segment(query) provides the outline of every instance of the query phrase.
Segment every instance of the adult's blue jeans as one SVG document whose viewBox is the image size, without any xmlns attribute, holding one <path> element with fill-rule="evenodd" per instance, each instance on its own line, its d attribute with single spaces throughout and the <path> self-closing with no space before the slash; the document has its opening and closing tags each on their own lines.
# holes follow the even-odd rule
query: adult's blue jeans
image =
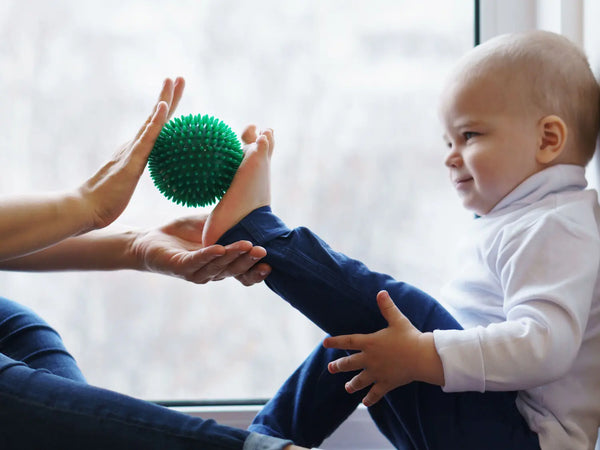
<svg viewBox="0 0 600 450">
<path fill-rule="evenodd" d="M 266 261 L 273 269 L 266 281 L 269 287 L 330 335 L 374 332 L 388 326 L 376 305 L 376 293 L 386 289 L 399 308 L 415 327 L 424 332 L 436 329 L 461 329 L 460 324 L 433 298 L 412 286 L 395 280 L 390 276 L 370 271 L 365 265 L 333 250 L 307 228 L 290 229 L 272 213 L 268 206 L 254 211 L 219 239 L 224 244 L 244 239 L 267 248 Z M 521 449 L 539 449 L 538 435 L 530 430 L 515 406 L 516 392 L 484 392 L 444 393 L 440 387 L 420 382 L 414 382 L 389 392 L 380 402 L 368 409 L 379 430 L 399 449 Z M 355 409 L 366 392 L 347 394 L 343 386 L 354 374 L 329 374 L 326 367 L 328 362 L 347 354 L 343 351 L 323 348 L 320 344 L 287 381 L 254 420 L 250 430 L 290 439 L 306 447 L 317 446 L 339 426 Z"/>
<path fill-rule="evenodd" d="M 73 358 L 66 350 L 60 337 L 51 327 L 29 309 L 19 304 L 0 298 L 0 449 L 37 449 L 76 450 L 187 449 L 220 450 L 231 449 L 280 450 L 290 442 L 220 425 L 211 420 L 206 420 L 173 411 L 154 404 L 88 385 Z"/>
</svg>

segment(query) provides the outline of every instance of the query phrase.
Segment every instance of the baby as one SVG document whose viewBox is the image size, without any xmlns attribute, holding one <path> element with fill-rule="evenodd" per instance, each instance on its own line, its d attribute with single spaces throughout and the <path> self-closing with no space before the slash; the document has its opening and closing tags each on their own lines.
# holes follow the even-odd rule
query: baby
<svg viewBox="0 0 600 450">
<path fill-rule="evenodd" d="M 414 287 L 370 270 L 360 263 L 334 251 L 306 228 L 288 229 L 270 210 L 269 166 L 274 143 L 271 129 L 258 133 L 251 125 L 242 137 L 247 146 L 245 158 L 228 192 L 209 217 L 203 237 L 204 245 L 247 239 L 266 248 L 272 272 L 266 281 L 268 286 L 331 335 L 296 371 L 254 421 L 250 429 L 310 446 L 317 445 L 343 421 L 362 399 L 381 431 L 399 448 L 524 449 L 594 449 L 600 418 L 600 297 L 598 281 L 600 262 L 599 208 L 595 191 L 587 190 L 584 169 L 594 152 L 600 124 L 600 88 L 583 53 L 565 38 L 549 32 L 538 31 L 497 37 L 473 49 L 461 59 L 450 77 L 439 106 L 448 150 L 445 161 L 451 180 L 465 207 L 477 214 L 461 246 L 456 275 L 443 290 L 440 303 Z"/>
</svg>

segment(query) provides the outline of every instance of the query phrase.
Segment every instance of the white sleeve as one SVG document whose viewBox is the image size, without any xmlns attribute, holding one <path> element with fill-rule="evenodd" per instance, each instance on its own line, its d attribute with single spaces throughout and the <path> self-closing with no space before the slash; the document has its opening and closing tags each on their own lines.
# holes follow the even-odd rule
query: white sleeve
<svg viewBox="0 0 600 450">
<path fill-rule="evenodd" d="M 497 259 L 497 267 L 491 269 L 498 275 L 503 290 L 506 321 L 466 330 L 435 330 L 434 335 L 435 345 L 443 363 L 446 392 L 500 390 L 520 390 L 547 383 L 565 374 L 570 368 L 581 344 L 589 313 L 600 260 L 600 241 L 593 223 L 586 226 L 559 215 L 550 215 L 527 229 L 504 237 Z"/>
</svg>

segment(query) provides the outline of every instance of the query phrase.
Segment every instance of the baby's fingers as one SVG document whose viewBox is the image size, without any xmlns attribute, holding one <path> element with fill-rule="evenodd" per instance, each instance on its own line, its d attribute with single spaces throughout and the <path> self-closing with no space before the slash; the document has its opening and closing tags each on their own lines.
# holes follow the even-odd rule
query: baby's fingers
<svg viewBox="0 0 600 450">
<path fill-rule="evenodd" d="M 374 378 L 370 375 L 368 371 L 362 370 L 359 374 L 353 377 L 350 381 L 346 383 L 345 388 L 347 392 L 351 394 L 361 390 L 371 385 L 375 382 Z"/>
<path fill-rule="evenodd" d="M 363 398 L 362 403 L 367 407 L 373 406 L 376 403 L 380 401 L 383 397 L 390 390 L 384 389 L 380 383 L 375 383 L 366 396 Z"/>
<path fill-rule="evenodd" d="M 323 346 L 326 348 L 332 348 L 344 350 L 362 350 L 364 346 L 365 335 L 357 334 L 351 335 L 343 335 L 332 337 L 327 337 L 323 342 Z"/>
<path fill-rule="evenodd" d="M 328 364 L 328 368 L 329 372 L 333 374 L 341 372 L 347 372 L 359 370 L 365 367 L 364 357 L 364 353 L 357 353 L 349 356 L 343 357 L 333 361 Z"/>
<path fill-rule="evenodd" d="M 394 325 L 401 324 L 407 320 L 395 304 L 387 291 L 380 291 L 377 295 L 377 303 L 381 313 L 389 325 Z"/>
</svg>

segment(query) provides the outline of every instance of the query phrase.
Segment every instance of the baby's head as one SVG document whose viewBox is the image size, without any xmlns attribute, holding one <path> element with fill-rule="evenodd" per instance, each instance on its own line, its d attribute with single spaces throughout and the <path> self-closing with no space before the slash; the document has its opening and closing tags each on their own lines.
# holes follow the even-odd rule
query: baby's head
<svg viewBox="0 0 600 450">
<path fill-rule="evenodd" d="M 600 88 L 591 71 L 586 56 L 566 38 L 550 32 L 535 31 L 524 33 L 499 36 L 473 49 L 460 60 L 450 77 L 443 95 L 440 110 L 445 130 L 445 138 L 451 150 L 446 162 L 466 207 L 484 215 L 502 198 L 528 177 L 554 164 L 575 164 L 585 166 L 593 155 L 600 126 Z M 472 180 L 474 185 L 481 184 L 483 198 L 469 200 L 467 194 L 475 194 L 463 180 Z"/>
</svg>

